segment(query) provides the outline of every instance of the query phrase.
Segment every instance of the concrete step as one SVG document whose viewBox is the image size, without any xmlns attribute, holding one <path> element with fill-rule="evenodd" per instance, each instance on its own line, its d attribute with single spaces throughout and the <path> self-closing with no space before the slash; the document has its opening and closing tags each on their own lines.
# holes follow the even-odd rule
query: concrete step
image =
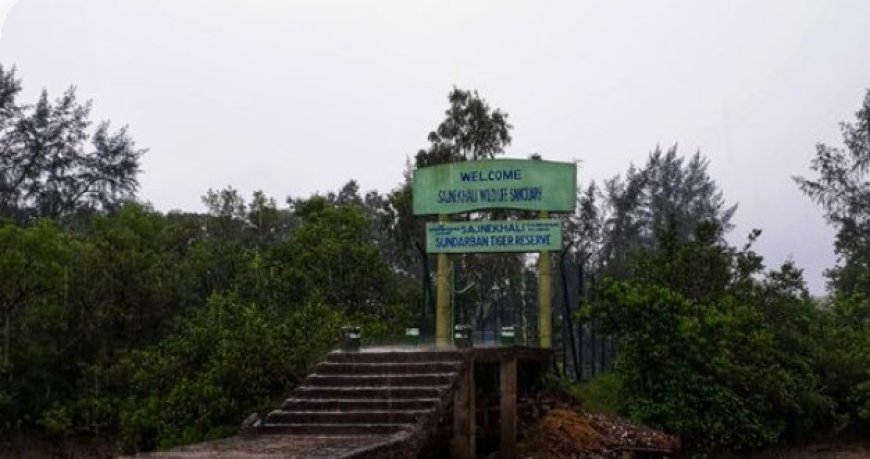
<svg viewBox="0 0 870 459">
<path fill-rule="evenodd" d="M 347 387 L 325 386 L 300 386 L 293 395 L 298 398 L 317 399 L 392 399 L 439 398 L 448 386 L 402 386 L 380 387 Z"/>
<path fill-rule="evenodd" d="M 304 385 L 318 387 L 324 386 L 345 387 L 379 387 L 386 386 L 390 387 L 401 386 L 446 386 L 452 383 L 456 377 L 456 373 L 434 373 L 430 374 L 412 374 L 390 375 L 326 375 L 314 374 L 309 376 Z"/>
<path fill-rule="evenodd" d="M 403 374 L 444 373 L 458 373 L 462 368 L 462 362 L 443 361 L 445 362 L 404 362 L 394 363 L 390 362 L 370 363 L 359 363 L 361 362 L 350 363 L 322 362 L 316 368 L 315 373 L 321 375 L 328 375 L 332 374 L 345 375 L 370 375 Z"/>
<path fill-rule="evenodd" d="M 415 362 L 419 363 L 436 362 L 460 362 L 464 361 L 465 357 L 463 353 L 456 351 L 433 351 L 404 352 L 378 351 L 363 351 L 355 352 L 335 351 L 328 354 L 327 361 L 337 363 L 402 363 Z"/>
<path fill-rule="evenodd" d="M 290 424 L 274 424 L 264 423 L 257 426 L 258 432 L 266 434 L 291 434 L 333 436 L 358 435 L 384 435 L 393 434 L 403 430 L 413 429 L 414 424 L 390 423 L 348 424 L 318 423 Z"/>
<path fill-rule="evenodd" d="M 392 424 L 398 423 L 403 424 L 413 424 L 423 416 L 430 414 L 431 410 L 389 410 L 367 411 L 293 411 L 277 410 L 269 413 L 265 420 L 267 424 L 359 424 L 385 423 Z"/>
<path fill-rule="evenodd" d="M 370 398 L 366 399 L 333 399 L 323 398 L 319 399 L 291 398 L 285 401 L 282 406 L 282 410 L 317 411 L 358 410 L 362 411 L 369 410 L 428 410 L 435 409 L 441 401 L 437 398 L 426 398 L 404 399 L 397 398 L 387 399 Z"/>
</svg>

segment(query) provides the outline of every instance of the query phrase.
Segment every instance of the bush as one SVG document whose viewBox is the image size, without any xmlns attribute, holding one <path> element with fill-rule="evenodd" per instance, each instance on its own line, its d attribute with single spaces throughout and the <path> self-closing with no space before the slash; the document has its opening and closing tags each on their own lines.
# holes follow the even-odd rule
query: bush
<svg viewBox="0 0 870 459">
<path fill-rule="evenodd" d="M 807 437 L 830 426 L 835 418 L 835 401 L 823 392 L 822 378 L 815 372 L 814 351 L 817 347 L 816 337 L 800 327 L 816 320 L 817 311 L 803 302 L 780 302 L 774 307 L 746 303 L 726 294 L 713 304 L 693 304 L 680 294 L 660 286 L 617 282 L 610 282 L 601 290 L 602 301 L 597 308 L 612 332 L 619 336 L 620 350 L 616 366 L 621 383 L 618 407 L 620 411 L 643 423 L 680 435 L 688 448 L 701 451 L 756 448 Z M 758 297 L 771 299 L 770 294 Z"/>
<path fill-rule="evenodd" d="M 324 354 L 336 344 L 340 325 L 345 321 L 334 309 L 318 304 L 310 304 L 280 312 L 261 308 L 254 304 L 246 304 L 231 296 L 216 294 L 211 297 L 208 306 L 179 321 L 178 330 L 158 345 L 133 353 L 119 365 L 118 371 L 129 373 L 131 394 L 125 401 L 120 411 L 121 440 L 123 449 L 128 452 L 170 448 L 177 445 L 221 437 L 235 432 L 242 419 L 253 411 L 263 414 L 277 405 L 286 394 L 306 376 L 307 370 L 322 358 Z"/>
</svg>

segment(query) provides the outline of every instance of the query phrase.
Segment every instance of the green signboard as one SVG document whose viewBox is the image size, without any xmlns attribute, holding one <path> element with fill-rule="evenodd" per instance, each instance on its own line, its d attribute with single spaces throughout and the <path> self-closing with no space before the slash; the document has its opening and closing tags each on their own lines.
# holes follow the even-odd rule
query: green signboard
<svg viewBox="0 0 870 459">
<path fill-rule="evenodd" d="M 426 228 L 427 236 L 427 253 L 471 253 L 494 252 L 531 252 L 552 251 L 561 250 L 561 222 L 556 219 L 540 219 L 538 220 L 492 221 L 476 221 L 428 223 Z"/>
<path fill-rule="evenodd" d="M 460 213 L 483 209 L 498 208 L 564 212 L 574 212 L 576 200 L 576 164 L 534 160 L 496 159 L 488 160 L 459 162 L 421 168 L 414 170 L 413 193 L 413 209 L 415 215 Z"/>
</svg>

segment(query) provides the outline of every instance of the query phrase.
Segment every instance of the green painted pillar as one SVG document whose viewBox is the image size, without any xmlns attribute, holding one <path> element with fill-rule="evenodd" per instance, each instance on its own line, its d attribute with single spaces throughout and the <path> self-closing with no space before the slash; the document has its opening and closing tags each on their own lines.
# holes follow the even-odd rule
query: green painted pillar
<svg viewBox="0 0 870 459">
<path fill-rule="evenodd" d="M 539 344 L 541 348 L 552 348 L 552 316 L 551 311 L 552 269 L 551 257 L 549 252 L 544 251 L 539 253 L 538 268 L 538 292 L 539 314 L 538 320 L 539 328 Z M 548 218 L 548 211 L 540 211 L 539 218 Z"/>
<path fill-rule="evenodd" d="M 436 346 L 447 346 L 452 342 L 449 327 L 449 301 L 450 295 L 448 275 L 449 267 L 449 261 L 447 253 L 437 253 L 437 260 L 436 324 Z M 443 222 L 447 220 L 447 215 L 441 214 L 438 221 Z"/>
</svg>

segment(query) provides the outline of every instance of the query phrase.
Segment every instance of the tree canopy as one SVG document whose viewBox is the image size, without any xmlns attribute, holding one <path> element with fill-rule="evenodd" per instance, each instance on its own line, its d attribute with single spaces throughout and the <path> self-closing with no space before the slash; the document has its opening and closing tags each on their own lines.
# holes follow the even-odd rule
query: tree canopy
<svg viewBox="0 0 870 459">
<path fill-rule="evenodd" d="M 867 172 L 870 168 L 870 90 L 868 90 L 853 123 L 842 123 L 840 127 L 845 148 L 826 145 L 821 143 L 816 146 L 816 155 L 811 164 L 811 170 L 818 174 L 815 178 L 795 177 L 800 189 L 825 209 L 827 220 L 837 229 L 835 251 L 839 257 L 839 264 L 828 272 L 834 291 L 845 293 L 860 292 L 870 297 L 870 177 Z"/>
<path fill-rule="evenodd" d="M 504 152 L 504 147 L 511 144 L 510 130 L 514 127 L 507 122 L 508 115 L 499 109 L 492 110 L 486 101 L 480 97 L 476 91 L 463 90 L 455 87 L 448 95 L 450 106 L 445 112 L 446 117 L 435 130 L 429 133 L 428 138 L 430 145 L 427 149 L 420 149 L 416 156 L 416 166 L 420 167 L 466 160 L 491 159 Z"/>
<path fill-rule="evenodd" d="M 114 208 L 124 201 L 132 198 L 138 187 L 139 158 L 145 150 L 136 148 L 125 127 L 112 132 L 108 122 L 101 122 L 91 133 L 90 102 L 81 103 L 76 98 L 74 86 L 52 103 L 44 90 L 35 105 L 18 105 L 15 99 L 21 88 L 13 69 L 7 71 L 0 67 L 0 184 L 0 216 L 23 222 L 35 217 L 54 218 Z"/>
</svg>

